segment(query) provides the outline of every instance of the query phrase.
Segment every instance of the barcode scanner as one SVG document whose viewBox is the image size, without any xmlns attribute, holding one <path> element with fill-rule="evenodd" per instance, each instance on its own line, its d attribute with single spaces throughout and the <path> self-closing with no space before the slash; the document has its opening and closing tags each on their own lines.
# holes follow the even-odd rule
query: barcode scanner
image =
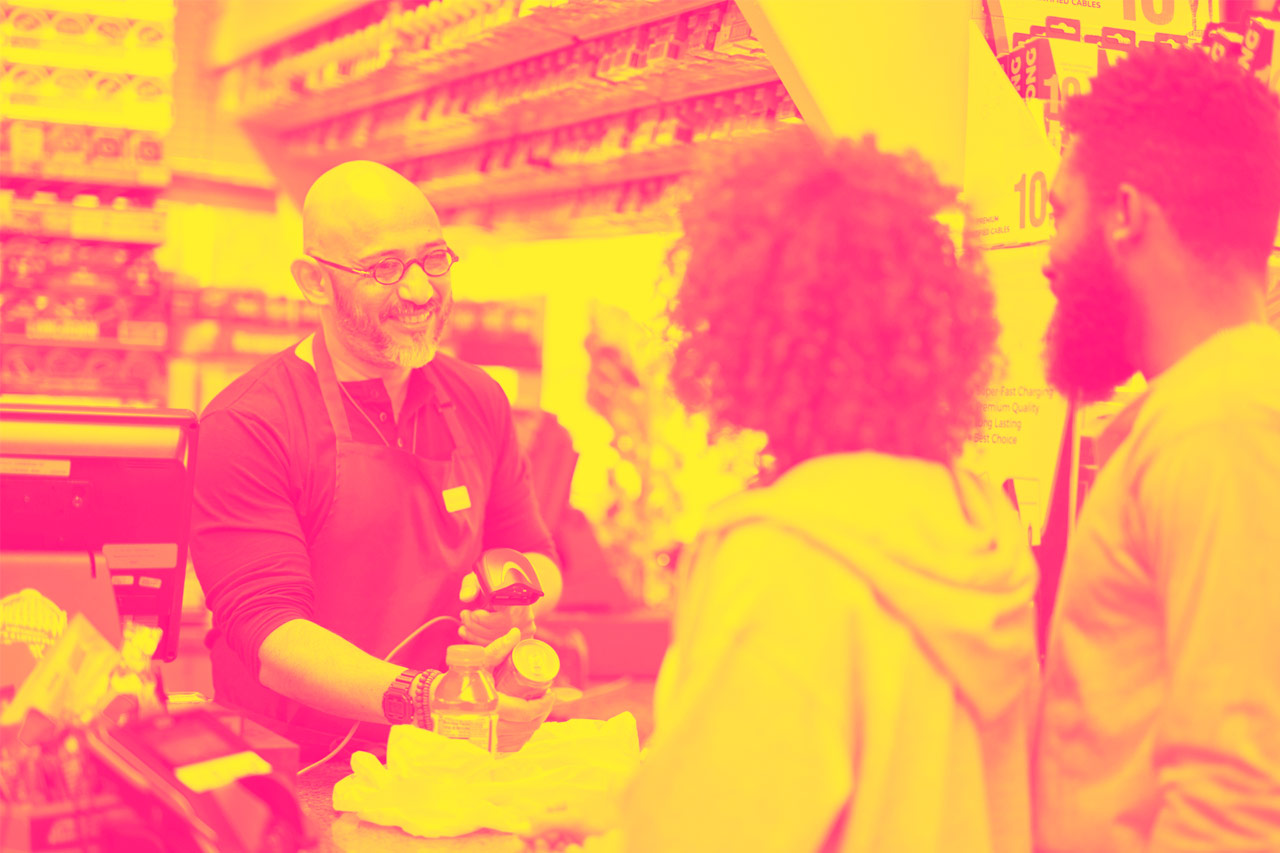
<svg viewBox="0 0 1280 853">
<path fill-rule="evenodd" d="M 485 551 L 477 562 L 474 572 L 479 583 L 479 607 L 487 610 L 500 606 L 530 606 L 544 595 L 535 571 L 527 558 L 517 550 L 505 548 L 496 548 Z"/>
</svg>

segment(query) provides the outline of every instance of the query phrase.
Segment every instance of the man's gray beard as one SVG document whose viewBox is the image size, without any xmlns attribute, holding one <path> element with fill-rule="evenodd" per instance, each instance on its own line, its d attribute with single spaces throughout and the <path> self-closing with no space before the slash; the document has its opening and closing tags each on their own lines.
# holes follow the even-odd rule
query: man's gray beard
<svg viewBox="0 0 1280 853">
<path fill-rule="evenodd" d="M 438 335 L 433 332 L 425 335 L 421 341 L 415 341 L 410 344 L 390 344 L 384 352 L 387 358 L 393 363 L 402 368 L 415 369 L 426 365 L 433 359 L 438 348 Z"/>
<path fill-rule="evenodd" d="M 340 328 L 346 333 L 349 348 L 360 358 L 374 365 L 414 369 L 424 366 L 433 360 L 452 310 L 443 309 L 437 314 L 433 328 L 427 330 L 418 338 L 409 343 L 398 343 L 380 327 L 376 321 L 362 312 L 357 311 L 351 302 L 339 296 L 337 317 Z"/>
</svg>

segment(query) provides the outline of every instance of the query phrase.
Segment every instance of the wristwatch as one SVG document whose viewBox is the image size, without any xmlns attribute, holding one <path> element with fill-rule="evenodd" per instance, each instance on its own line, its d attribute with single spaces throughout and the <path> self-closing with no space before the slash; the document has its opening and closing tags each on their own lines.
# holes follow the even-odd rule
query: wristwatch
<svg viewBox="0 0 1280 853">
<path fill-rule="evenodd" d="M 412 723 L 415 716 L 415 704 L 411 689 L 413 682 L 421 672 L 417 670 L 405 669 L 395 680 L 384 693 L 382 700 L 382 708 L 384 715 L 390 724 L 397 725 Z"/>
</svg>

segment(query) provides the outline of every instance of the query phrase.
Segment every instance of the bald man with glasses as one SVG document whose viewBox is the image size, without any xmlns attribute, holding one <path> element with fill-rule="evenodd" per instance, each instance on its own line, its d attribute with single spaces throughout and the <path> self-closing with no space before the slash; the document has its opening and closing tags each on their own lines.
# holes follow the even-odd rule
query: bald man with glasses
<svg viewBox="0 0 1280 853">
<path fill-rule="evenodd" d="M 451 270 L 458 257 L 447 244 L 437 215 L 418 187 L 384 165 L 355 160 L 332 168 L 313 183 L 303 205 L 303 250 L 290 269 L 304 296 L 321 310 L 321 327 L 315 334 L 253 368 L 214 399 L 203 412 L 192 530 L 193 561 L 214 617 L 210 638 L 215 696 L 303 745 L 304 760 L 324 753 L 356 721 L 362 722 L 357 742 L 384 742 L 388 724 L 429 724 L 429 688 L 450 643 L 488 644 L 495 658 L 533 632 L 536 613 L 553 607 L 561 586 L 552 539 L 539 515 L 527 461 L 517 445 L 510 406 L 500 386 L 482 370 L 437 351 L 453 307 Z M 476 591 L 470 571 L 484 550 L 509 547 L 527 555 L 546 594 L 534 607 L 463 610 Z M 550 713 L 550 699 L 532 703 L 502 696 L 498 728 L 527 734 Z M 389 663 L 382 660 L 412 630 L 438 615 L 460 617 L 427 630 Z"/>
</svg>

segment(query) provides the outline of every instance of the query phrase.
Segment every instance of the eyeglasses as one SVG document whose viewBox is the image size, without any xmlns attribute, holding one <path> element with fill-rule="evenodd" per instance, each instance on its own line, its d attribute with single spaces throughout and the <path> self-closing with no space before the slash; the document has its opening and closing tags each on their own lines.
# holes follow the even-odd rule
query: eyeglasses
<svg viewBox="0 0 1280 853">
<path fill-rule="evenodd" d="M 394 257 L 384 258 L 368 269 L 352 268 L 309 254 L 309 256 L 323 264 L 355 274 L 373 277 L 379 283 L 388 286 L 398 284 L 412 264 L 418 264 L 428 276 L 437 277 L 445 275 L 459 258 L 451 248 L 429 250 L 421 259 L 416 259 L 406 262 Z"/>
</svg>

